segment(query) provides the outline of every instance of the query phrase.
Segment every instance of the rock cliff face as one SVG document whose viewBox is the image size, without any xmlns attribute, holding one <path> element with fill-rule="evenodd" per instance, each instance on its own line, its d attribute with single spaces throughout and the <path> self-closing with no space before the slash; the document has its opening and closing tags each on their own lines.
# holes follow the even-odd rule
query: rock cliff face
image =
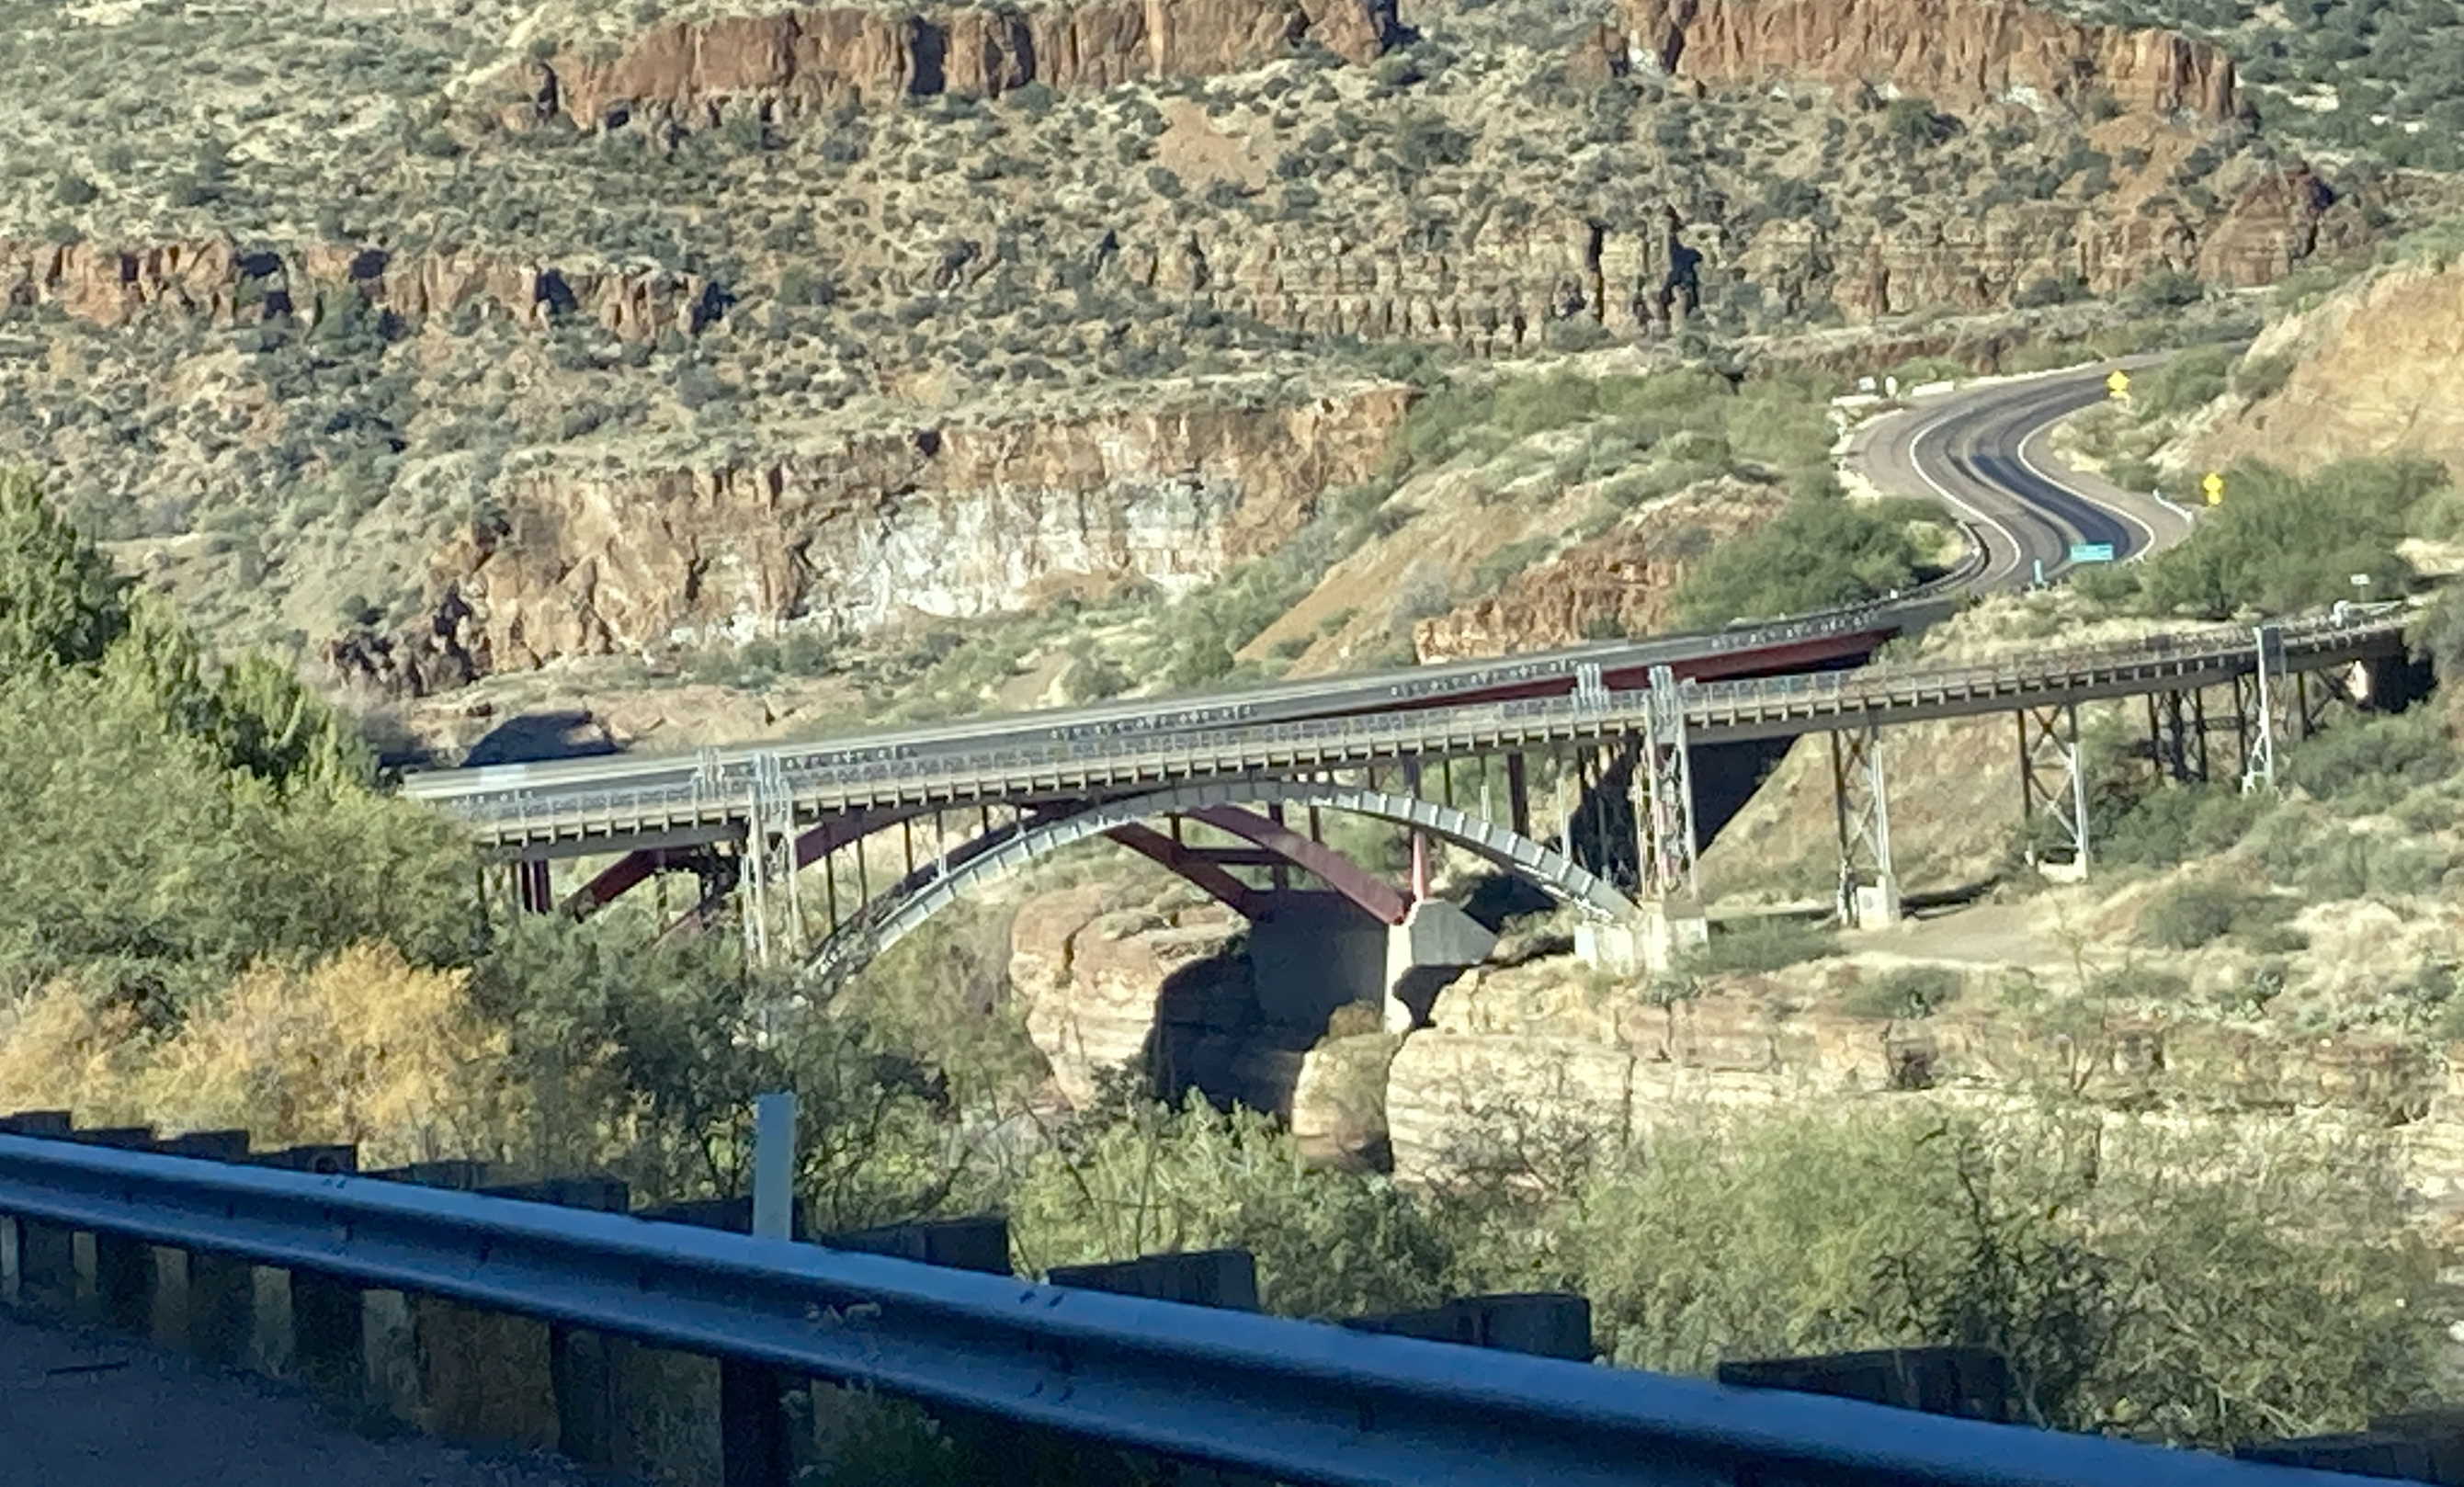
<svg viewBox="0 0 2464 1487">
<path fill-rule="evenodd" d="M 1843 85 L 1885 85 L 1953 107 L 2001 100 L 2078 102 L 2093 92 L 2107 92 L 2125 109 L 2164 114 L 2186 112 L 2219 121 L 2235 116 L 2238 106 L 2233 64 L 2218 49 L 2173 33 L 2078 23 L 2010 0 L 1625 0 L 1622 12 L 1632 62 L 1706 83 L 1750 85 L 1785 79 L 1810 79 Z"/>
<path fill-rule="evenodd" d="M 1010 981 L 1031 1039 L 1048 1061 L 1059 1092 L 1075 1104 L 1086 1104 L 1105 1071 L 1137 1063 L 1160 1073 L 1177 1047 L 1221 1027 L 1236 1026 L 1251 1001 L 1244 966 L 1219 958 L 1241 926 L 1230 910 L 1212 905 L 1177 911 L 1117 908 L 1118 886 L 1103 884 L 1041 895 L 1025 904 L 1013 921 Z"/>
<path fill-rule="evenodd" d="M 1127 81 L 1206 76 L 1250 68 L 1287 55 L 1302 40 L 1313 41 L 1353 62 L 1374 59 L 1397 34 L 1394 0 L 1083 0 L 1023 10 L 945 6 L 909 12 L 863 7 L 822 8 L 654 26 L 610 60 L 561 53 L 536 66 L 530 118 L 563 116 L 583 128 L 616 126 L 647 118 L 689 127 L 717 123 L 733 107 L 749 106 L 764 117 L 792 119 L 846 105 L 869 106 L 906 97 L 951 95 L 991 98 L 1036 81 L 1056 89 L 1110 87 Z"/>
<path fill-rule="evenodd" d="M 1381 385 L 1295 404 L 1137 408 L 1063 422 L 978 423 L 856 438 L 752 464 L 596 476 L 565 470 L 508 478 L 498 489 L 504 518 L 471 531 L 435 559 L 430 620 L 389 645 L 342 645 L 328 654 L 343 673 L 398 694 L 419 694 L 495 670 L 534 667 L 562 657 L 635 652 L 680 639 L 767 634 L 799 623 L 834 634 L 868 631 L 903 617 L 969 618 L 1027 608 L 1066 591 L 1150 584 L 1174 593 L 1213 579 L 1230 563 L 1275 546 L 1306 521 L 1317 493 L 1371 474 L 1410 401 L 1408 388 Z"/>
<path fill-rule="evenodd" d="M 0 304 L 54 306 L 73 317 L 107 326 L 119 326 L 150 310 L 194 316 L 228 324 L 287 312 L 314 324 L 329 295 L 354 294 L 375 308 L 416 321 L 471 308 L 492 308 L 523 325 L 542 327 L 561 315 L 583 316 L 627 339 L 650 339 L 670 330 L 695 333 L 725 310 L 725 294 L 706 278 L 669 271 L 524 262 L 462 249 L 398 253 L 380 247 L 323 242 L 284 250 L 242 250 L 226 238 L 120 247 L 0 241 Z"/>
<path fill-rule="evenodd" d="M 1414 647 L 1423 663 L 1568 646 L 1601 634 L 1650 634 L 1673 627 L 1673 595 L 1692 564 L 1715 543 L 1757 525 L 1778 503 L 1778 493 L 1723 481 L 1686 492 L 1631 523 L 1614 528 L 1508 579 L 1499 592 L 1415 623 Z"/>
<path fill-rule="evenodd" d="M 1853 321 L 1940 306 L 1977 311 L 2007 307 L 2016 290 L 2039 280 L 2074 280 L 2095 295 L 2118 293 L 2156 269 L 2176 269 L 2244 288 L 2271 283 L 2312 255 L 2359 245 L 2370 234 L 2358 204 L 2342 199 L 2305 166 L 2296 165 L 2223 182 L 2216 209 L 2200 212 L 2170 197 L 2127 207 L 2113 203 L 2035 202 L 2004 205 L 1969 217 L 1903 225 L 1854 239 L 1807 228 L 1766 229 L 1737 260 L 1747 275 L 1803 301 L 1828 295 Z"/>
<path fill-rule="evenodd" d="M 2309 313 L 2271 325 L 2247 353 L 2253 362 L 2287 358 L 2291 370 L 2279 389 L 2248 404 L 2230 396 L 2214 409 L 2214 423 L 2191 441 L 2190 457 L 2211 467 L 2248 456 L 2306 468 L 2358 455 L 2418 454 L 2464 470 L 2464 263 L 2436 266 L 2425 262 L 2381 271 L 2340 292 Z"/>
</svg>

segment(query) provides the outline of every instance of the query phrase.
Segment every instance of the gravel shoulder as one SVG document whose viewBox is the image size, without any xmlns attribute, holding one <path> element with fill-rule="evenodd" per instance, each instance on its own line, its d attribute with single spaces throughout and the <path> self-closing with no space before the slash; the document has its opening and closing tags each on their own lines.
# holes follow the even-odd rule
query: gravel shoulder
<svg viewBox="0 0 2464 1487">
<path fill-rule="evenodd" d="M 208 1369 L 155 1347 L 101 1334 L 38 1325 L 0 1315 L 0 1487 L 577 1487 L 594 1479 L 554 1459 L 479 1454 L 409 1433 L 381 1441 L 356 1432 L 305 1392 L 252 1376 Z"/>
</svg>

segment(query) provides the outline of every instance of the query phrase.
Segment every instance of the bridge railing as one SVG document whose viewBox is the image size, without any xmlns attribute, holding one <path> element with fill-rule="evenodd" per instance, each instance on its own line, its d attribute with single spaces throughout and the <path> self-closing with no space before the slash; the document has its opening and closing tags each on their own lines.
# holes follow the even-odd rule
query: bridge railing
<svg viewBox="0 0 2464 1487">
<path fill-rule="evenodd" d="M 0 1134 L 0 1214 L 14 1224 L 21 1267 L 29 1227 L 48 1228 L 35 1250 L 58 1252 L 76 1233 L 99 1236 L 98 1266 L 131 1270 L 147 1244 L 583 1328 L 781 1373 L 862 1386 L 958 1411 L 1299 1483 L 1477 1487 L 1819 1481 L 1852 1487 L 1915 1481 L 1965 1487 L 2353 1487 L 2347 1476 L 1905 1410 L 1822 1394 L 1792 1394 L 1782 1410 L 1765 1390 L 1084 1290 L 589 1209 Z"/>
<path fill-rule="evenodd" d="M 1347 750 L 1366 757 L 1422 740 L 1441 747 L 1449 736 L 1560 722 L 1584 729 L 1614 733 L 1642 725 L 1648 712 L 1642 689 L 1629 689 L 1600 703 L 1563 697 L 1120 737 L 1052 740 L 962 753 L 839 764 L 818 751 L 775 748 L 751 766 L 705 770 L 688 782 L 539 795 L 523 792 L 436 800 L 453 813 L 502 831 L 539 829 L 615 817 L 693 817 L 737 808 L 752 789 L 756 767 L 768 767 L 800 802 L 886 787 L 959 789 L 1047 771 L 1108 765 L 1116 775 L 1226 773 L 1270 764 L 1276 752 Z M 2202 668 L 2246 655 L 2255 667 L 2255 643 L 2249 628 L 2216 625 L 2102 646 L 2072 648 L 1961 667 L 1867 667 L 1734 682 L 1683 683 L 1689 725 L 1709 725 L 1744 712 L 1826 702 L 1842 711 L 1912 693 L 1960 693 L 2049 688 L 2068 680 L 2160 667 Z M 2321 619 L 2281 624 L 2287 661 L 2304 659 L 2321 649 L 2401 633 L 2402 621 Z"/>
</svg>

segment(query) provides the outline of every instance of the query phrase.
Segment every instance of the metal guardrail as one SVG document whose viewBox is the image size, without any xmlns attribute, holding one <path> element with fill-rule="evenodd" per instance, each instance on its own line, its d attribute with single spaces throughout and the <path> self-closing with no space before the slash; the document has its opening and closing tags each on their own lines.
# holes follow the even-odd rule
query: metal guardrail
<svg viewBox="0 0 2464 1487">
<path fill-rule="evenodd" d="M 1959 1487 L 2358 1487 L 2363 1478 L 2037 1430 L 1952 1419 L 1827 1396 L 1761 1390 L 1014 1280 L 772 1239 L 495 1197 L 0 1135 L 0 1215 L 324 1275 L 364 1286 L 418 1293 L 816 1377 L 1287 1481 L 1363 1487 L 1501 1487 L 1730 1483 L 1744 1474 L 1844 1484 L 1925 1482 Z"/>
<path fill-rule="evenodd" d="M 1632 732 L 1647 723 L 1646 692 L 1613 692 L 1609 704 L 1557 697 L 1138 736 L 1076 739 L 848 764 L 805 750 L 773 749 L 739 767 L 712 761 L 684 783 L 546 794 L 524 792 L 432 799 L 499 843 L 638 829 L 636 823 L 731 820 L 743 811 L 757 769 L 773 770 L 799 807 L 833 810 L 890 800 L 993 798 L 1100 771 L 1105 784 L 1159 782 L 1338 760 L 1368 761 L 1406 753 L 1477 749 L 1539 738 L 1586 737 Z M 2248 628 L 2216 626 L 2122 645 L 2066 649 L 1977 666 L 1944 667 L 1865 667 L 1746 681 L 1683 684 L 1689 730 L 1713 733 L 1757 722 L 1798 719 L 1812 732 L 1825 717 L 1885 720 L 1893 711 L 1933 700 L 2085 689 L 2103 678 L 2184 674 L 2255 663 Z M 2373 618 L 2356 623 L 2321 620 L 2282 623 L 2288 662 L 2402 635 L 2402 621 Z"/>
</svg>

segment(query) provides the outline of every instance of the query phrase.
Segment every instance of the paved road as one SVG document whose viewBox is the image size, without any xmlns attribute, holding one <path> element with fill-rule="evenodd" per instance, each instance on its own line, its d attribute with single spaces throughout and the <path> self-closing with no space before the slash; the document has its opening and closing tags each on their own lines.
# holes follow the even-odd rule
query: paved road
<svg viewBox="0 0 2464 1487">
<path fill-rule="evenodd" d="M 2048 579 L 2066 569 L 2072 543 L 2107 543 L 2121 560 L 2172 544 L 2188 534 L 2189 521 L 2173 508 L 2062 464 L 2050 449 L 2054 425 L 2106 397 L 2104 380 L 2115 367 L 2133 369 L 2165 361 L 2165 355 L 2149 355 L 1942 396 L 1867 426 L 1852 447 L 1849 459 L 1881 488 L 1898 493 L 1933 496 L 1980 528 L 1990 555 L 1987 571 L 1974 587 L 1986 590 L 2022 587 L 2035 579 L 2039 561 Z"/>
<path fill-rule="evenodd" d="M 408 1433 L 381 1441 L 350 1431 L 305 1396 L 253 1378 L 207 1370 L 147 1346 L 0 1317 L 0 1487 L 580 1487 L 592 1480 L 555 1461 L 473 1454 Z"/>
</svg>

